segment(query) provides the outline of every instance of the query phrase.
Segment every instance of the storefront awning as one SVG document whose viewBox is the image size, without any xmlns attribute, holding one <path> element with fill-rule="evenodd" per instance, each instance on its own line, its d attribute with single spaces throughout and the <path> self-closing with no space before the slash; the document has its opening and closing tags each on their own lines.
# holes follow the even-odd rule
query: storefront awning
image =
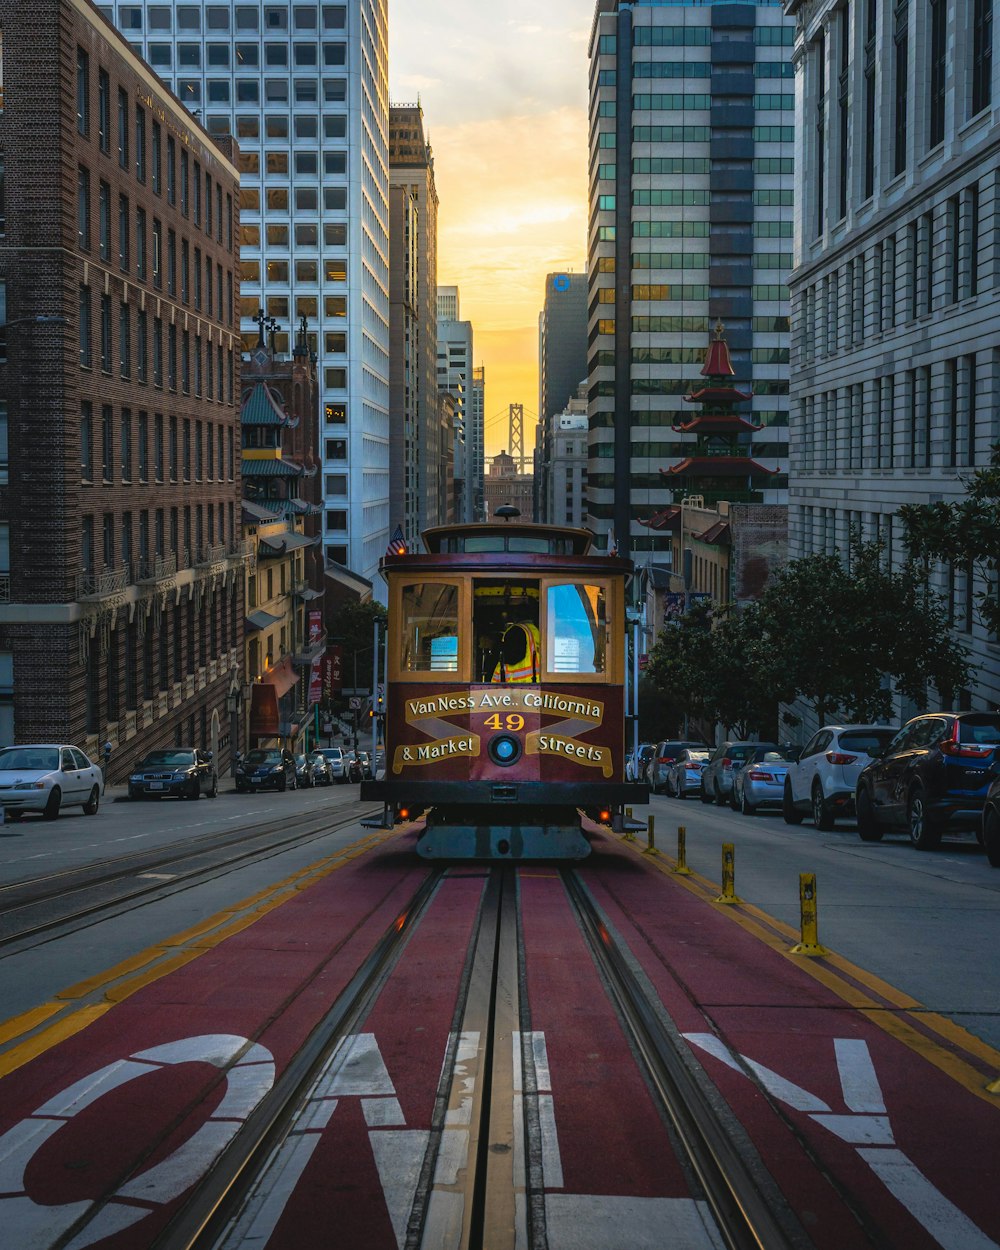
<svg viewBox="0 0 1000 1250">
<path fill-rule="evenodd" d="M 279 709 L 279 700 L 299 679 L 299 675 L 295 670 L 289 657 L 285 657 L 252 686 L 249 723 L 250 737 L 278 737 L 281 733 L 281 719 Z"/>
<path fill-rule="evenodd" d="M 269 628 L 273 625 L 279 623 L 282 618 L 261 609 L 248 613 L 245 619 L 247 631 L 257 631 Z"/>
</svg>

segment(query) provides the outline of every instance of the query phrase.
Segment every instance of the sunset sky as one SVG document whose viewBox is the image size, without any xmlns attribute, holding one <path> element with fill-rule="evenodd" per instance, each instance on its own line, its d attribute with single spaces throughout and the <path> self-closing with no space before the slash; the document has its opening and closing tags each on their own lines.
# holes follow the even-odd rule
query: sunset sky
<svg viewBox="0 0 1000 1250">
<path fill-rule="evenodd" d="M 557 270 L 583 271 L 586 263 L 587 42 L 593 17 L 593 0 L 534 0 L 390 0 L 390 96 L 394 103 L 421 102 L 433 152 L 440 203 L 438 281 L 460 286 L 462 318 L 473 322 L 475 361 L 486 366 L 486 455 L 507 447 L 507 408 L 510 403 L 524 403 L 526 451 L 533 443 L 533 422 L 537 407 L 537 320 L 543 303 L 545 274 Z"/>
</svg>

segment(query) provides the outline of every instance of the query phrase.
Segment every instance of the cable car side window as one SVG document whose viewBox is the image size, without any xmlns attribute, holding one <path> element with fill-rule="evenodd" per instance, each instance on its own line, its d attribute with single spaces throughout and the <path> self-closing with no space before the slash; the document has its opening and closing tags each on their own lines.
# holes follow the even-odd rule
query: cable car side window
<svg viewBox="0 0 1000 1250">
<path fill-rule="evenodd" d="M 402 672 L 428 672 L 457 673 L 459 666 L 459 613 L 460 593 L 458 585 L 430 582 L 402 585 L 401 592 L 402 626 L 400 659 Z"/>
<path fill-rule="evenodd" d="M 546 670 L 552 674 L 579 674 L 604 675 L 607 669 L 608 629 L 607 588 L 597 584 L 573 583 L 550 585 L 546 588 Z"/>
</svg>

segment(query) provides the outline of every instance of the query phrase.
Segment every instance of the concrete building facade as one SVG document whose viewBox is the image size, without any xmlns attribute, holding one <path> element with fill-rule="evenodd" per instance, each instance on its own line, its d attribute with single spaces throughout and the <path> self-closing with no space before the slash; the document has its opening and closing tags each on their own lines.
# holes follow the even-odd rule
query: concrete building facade
<svg viewBox="0 0 1000 1250">
<path fill-rule="evenodd" d="M 668 550 L 668 538 L 642 523 L 688 493 L 700 493 L 708 501 L 785 502 L 788 424 L 788 307 L 786 280 L 792 261 L 794 97 L 790 51 L 795 29 L 778 3 L 686 5 L 598 0 L 590 41 L 590 165 L 588 359 L 590 436 L 589 519 L 596 532 L 613 530 L 621 548 L 654 554 Z M 745 432 L 740 450 L 765 470 L 694 481 L 671 476 L 669 469 L 689 457 L 697 436 L 674 428 L 703 362 L 710 331 L 723 322 L 738 383 L 753 383 L 753 434 Z"/>
<path fill-rule="evenodd" d="M 563 411 L 576 392 L 580 381 L 587 377 L 587 313 L 588 281 L 586 273 L 551 273 L 546 276 L 544 305 L 539 317 L 539 377 L 538 422 L 535 445 L 537 450 L 535 471 L 536 511 L 543 517 L 549 494 L 549 461 L 553 453 L 553 418 Z"/>
<path fill-rule="evenodd" d="M 1000 131 L 994 117 L 1000 91 L 993 54 L 992 6 L 902 3 L 892 6 L 866 1 L 845 6 L 790 0 L 785 10 L 796 19 L 797 168 L 819 171 L 801 182 L 796 210 L 796 268 L 790 279 L 793 316 L 792 363 L 794 428 L 790 472 L 790 555 L 848 550 L 851 530 L 883 542 L 893 564 L 905 558 L 896 512 L 901 504 L 962 498 L 970 472 L 988 463 L 991 446 L 1000 440 Z M 984 585 L 966 568 L 937 567 L 936 586 L 952 604 L 955 630 L 971 649 L 977 682 L 959 701 L 975 709 L 1000 704 L 1000 644 L 977 621 L 974 602 Z M 916 709 L 900 705 L 896 714 L 905 717 Z"/>
<path fill-rule="evenodd" d="M 311 348 L 317 352 L 325 422 L 322 451 L 324 500 L 330 511 L 347 516 L 347 527 L 324 543 L 328 559 L 372 580 L 389 539 L 389 256 L 387 0 L 351 0 L 338 4 L 302 4 L 281 0 L 261 5 L 224 0 L 205 6 L 171 0 L 119 1 L 98 6 L 212 134 L 234 133 L 241 152 L 241 321 L 245 350 L 252 350 L 257 338 L 255 320 L 259 307 L 278 323 L 277 351 L 288 352 L 300 317 L 308 317 Z"/>
<path fill-rule="evenodd" d="M 588 453 L 587 384 L 584 380 L 577 388 L 575 396 L 570 398 L 563 411 L 553 414 L 550 420 L 550 451 L 545 466 L 546 495 L 544 520 L 553 524 L 580 526 L 585 525 L 586 511 L 586 491 L 588 472 Z M 537 480 L 534 488 L 538 494 Z"/>
<path fill-rule="evenodd" d="M 402 524 L 408 544 L 414 543 L 423 529 L 440 523 L 447 502 L 440 494 L 441 478 L 437 370 L 437 222 L 438 204 L 432 152 L 425 136 L 421 105 L 391 105 L 389 136 L 390 188 L 393 203 L 390 233 L 391 361 L 390 519 L 392 526 Z"/>
<path fill-rule="evenodd" d="M 474 515 L 475 482 L 474 461 L 475 434 L 472 424 L 473 329 L 471 322 L 438 318 L 437 329 L 437 390 L 451 394 L 454 400 L 454 467 L 453 471 L 455 520 L 462 521 L 478 519 Z"/>
<path fill-rule="evenodd" d="M 0 145 L 5 172 L 0 257 L 0 442 L 5 452 L 0 481 L 0 731 L 3 741 L 74 743 L 96 759 L 110 743 L 109 781 L 120 781 L 149 749 L 183 744 L 214 750 L 220 774 L 228 767 L 232 745 L 227 698 L 241 682 L 244 546 L 240 522 L 238 260 L 239 182 L 232 140 L 213 141 L 94 7 L 69 1 L 39 5 L 1 0 Z"/>
</svg>

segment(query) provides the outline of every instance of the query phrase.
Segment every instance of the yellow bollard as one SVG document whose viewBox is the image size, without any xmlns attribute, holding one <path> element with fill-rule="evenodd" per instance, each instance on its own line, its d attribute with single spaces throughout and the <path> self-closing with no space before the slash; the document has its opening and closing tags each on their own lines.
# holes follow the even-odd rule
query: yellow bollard
<svg viewBox="0 0 1000 1250">
<path fill-rule="evenodd" d="M 1000 1094 L 1000 1076 L 997 1079 L 986 1086 L 987 1092 L 994 1094 Z"/>
<path fill-rule="evenodd" d="M 722 893 L 715 901 L 722 904 L 738 904 L 743 902 L 735 893 L 734 886 L 734 844 L 727 843 L 722 845 L 722 875 L 723 889 Z"/>
<path fill-rule="evenodd" d="M 625 813 L 627 817 L 631 818 L 633 815 L 633 810 L 631 806 L 625 807 Z"/>
<path fill-rule="evenodd" d="M 677 875 L 691 875 L 691 871 L 686 862 L 686 826 L 678 826 L 677 833 L 677 850 L 676 865 L 670 870 Z"/>
<path fill-rule="evenodd" d="M 816 882 L 815 873 L 801 873 L 800 878 L 800 897 L 801 941 L 791 949 L 791 953 L 808 956 L 824 956 L 830 952 L 820 944 L 818 938 L 818 928 Z"/>
<path fill-rule="evenodd" d="M 654 855 L 658 854 L 655 844 L 654 827 L 654 818 L 651 814 L 647 819 L 647 846 L 642 853 Z"/>
</svg>

